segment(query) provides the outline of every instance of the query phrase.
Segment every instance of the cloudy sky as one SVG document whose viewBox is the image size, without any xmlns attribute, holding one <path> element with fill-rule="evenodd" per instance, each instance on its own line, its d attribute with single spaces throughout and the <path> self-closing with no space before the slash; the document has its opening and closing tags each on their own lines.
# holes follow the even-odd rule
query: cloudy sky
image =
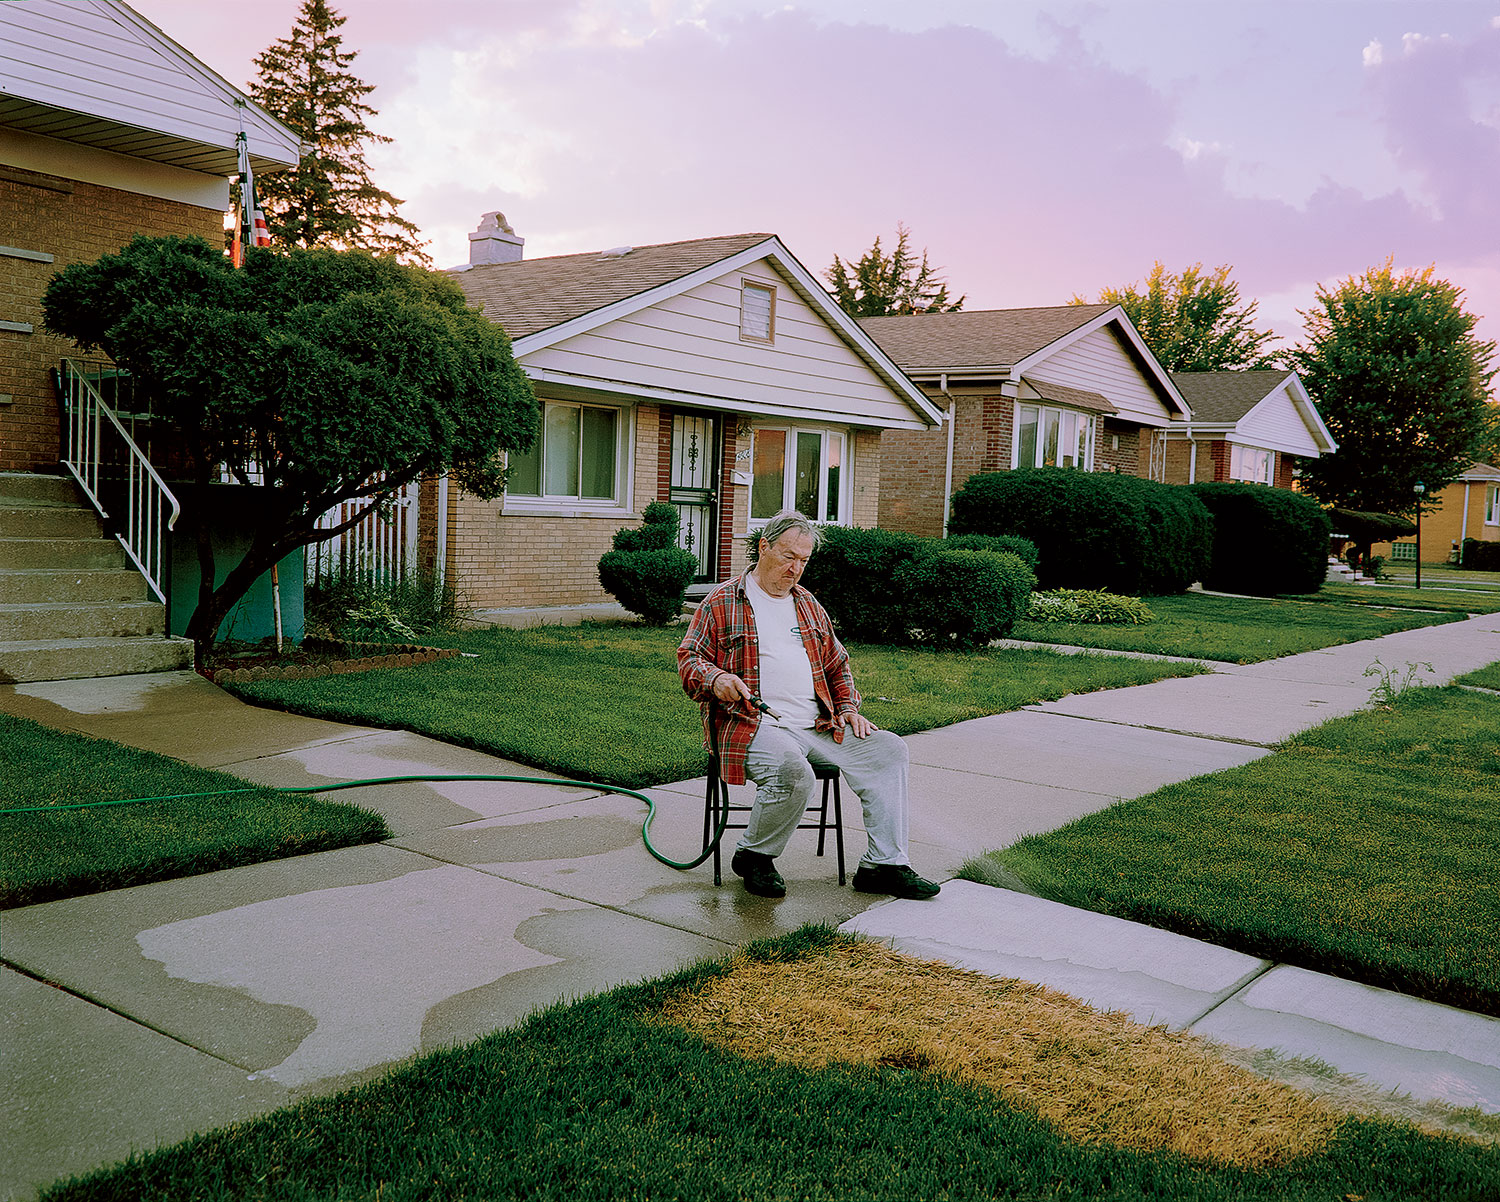
<svg viewBox="0 0 1500 1202">
<path fill-rule="evenodd" d="M 376 87 L 374 128 L 395 140 L 368 153 L 378 183 L 401 198 L 440 267 L 467 261 L 467 236 L 484 210 L 504 210 L 532 257 L 735 232 L 774 231 L 815 274 L 905 223 L 970 309 L 1056 304 L 1142 279 L 1158 258 L 1171 269 L 1228 264 L 1263 325 L 1296 342 L 1315 289 L 1394 258 L 1397 268 L 1428 266 L 1464 289 L 1483 338 L 1500 339 L 1500 0 L 687 0 L 344 0 L 344 48 L 359 52 L 351 70 Z M 252 7 L 187 0 L 132 0 L 134 7 L 235 85 L 247 83 L 255 54 L 290 32 L 301 0 L 261 0 Z"/>
</svg>

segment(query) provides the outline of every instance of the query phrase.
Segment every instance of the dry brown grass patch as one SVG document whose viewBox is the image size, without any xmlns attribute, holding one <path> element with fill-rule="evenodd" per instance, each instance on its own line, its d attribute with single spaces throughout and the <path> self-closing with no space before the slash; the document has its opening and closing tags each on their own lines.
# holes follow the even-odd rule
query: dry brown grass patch
<svg viewBox="0 0 1500 1202">
<path fill-rule="evenodd" d="M 659 1017 L 743 1056 L 772 1058 L 810 1068 L 853 1063 L 932 1071 L 990 1087 L 1080 1142 L 1109 1144 L 1138 1151 L 1172 1150 L 1199 1159 L 1255 1168 L 1318 1152 L 1327 1145 L 1347 1116 L 1316 1098 L 1227 1062 L 1205 1040 L 1101 1012 L 1041 986 L 994 979 L 941 964 L 903 956 L 878 943 L 844 941 L 791 962 L 757 962 L 741 955 L 726 973 L 672 999 Z"/>
</svg>

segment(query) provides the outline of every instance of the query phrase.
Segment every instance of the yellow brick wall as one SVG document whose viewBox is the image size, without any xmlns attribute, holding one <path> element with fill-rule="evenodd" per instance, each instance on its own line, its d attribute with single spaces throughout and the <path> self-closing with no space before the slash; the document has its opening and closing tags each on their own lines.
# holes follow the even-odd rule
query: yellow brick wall
<svg viewBox="0 0 1500 1202">
<path fill-rule="evenodd" d="M 57 469 L 59 409 L 50 373 L 63 357 L 83 357 L 70 341 L 43 332 L 41 298 L 53 274 L 73 262 L 89 262 L 126 244 L 134 234 L 201 236 L 215 243 L 222 239 L 223 215 L 219 211 L 0 165 L 0 244 L 53 255 L 51 264 L 0 254 L 0 320 L 32 324 L 34 333 L 0 331 L 0 394 L 12 397 L 10 403 L 0 403 L 0 471 Z"/>
<path fill-rule="evenodd" d="M 853 462 L 853 483 L 851 513 L 851 524 L 856 527 L 873 528 L 879 524 L 879 504 L 881 484 L 881 431 L 855 430 L 854 435 Z"/>
</svg>

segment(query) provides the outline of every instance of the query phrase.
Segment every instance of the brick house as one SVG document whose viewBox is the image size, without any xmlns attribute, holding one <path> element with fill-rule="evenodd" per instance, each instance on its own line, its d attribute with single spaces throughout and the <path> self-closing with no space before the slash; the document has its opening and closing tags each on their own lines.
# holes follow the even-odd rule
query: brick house
<svg viewBox="0 0 1500 1202">
<path fill-rule="evenodd" d="M 231 177 L 237 173 L 236 137 L 242 112 L 254 171 L 281 170 L 298 162 L 297 135 L 246 100 L 242 94 L 126 5 L 112 0 L 9 0 L 0 6 L 0 55 L 5 83 L 0 98 L 0 209 L 4 222 L 0 255 L 0 471 L 56 470 L 59 462 L 59 404 L 52 376 L 61 359 L 78 355 L 71 343 L 41 330 L 41 297 L 54 272 L 73 262 L 87 262 L 118 249 L 138 233 L 222 239 Z"/>
<path fill-rule="evenodd" d="M 471 236 L 471 263 L 454 274 L 471 301 L 505 329 L 543 407 L 542 435 L 532 452 L 509 457 L 507 494 L 489 503 L 432 481 L 422 503 L 424 544 L 468 602 L 478 608 L 573 606 L 608 601 L 597 580 L 597 562 L 618 529 L 638 523 L 645 505 L 658 500 L 674 503 L 682 516 L 680 543 L 699 557 L 698 592 L 743 568 L 742 536 L 782 508 L 795 508 L 820 522 L 873 526 L 880 511 L 883 441 L 894 432 L 933 430 L 942 415 L 773 234 L 751 233 L 528 260 L 502 214 L 490 213 Z"/>
<path fill-rule="evenodd" d="M 975 473 L 1035 466 L 1064 466 L 1089 471 L 1116 471 L 1159 480 L 1165 479 L 1165 430 L 1190 416 L 1187 403 L 1118 305 L 1082 305 L 867 318 L 858 323 L 950 418 L 943 429 L 892 431 L 882 441 L 883 478 L 878 521 L 882 527 L 938 537 L 946 532 L 949 496 Z"/>
<path fill-rule="evenodd" d="M 1295 370 L 1244 370 L 1238 371 L 1171 373 L 1171 378 L 1192 409 L 1191 423 L 1166 429 L 1166 481 L 1173 483 L 1236 481 L 1292 488 L 1296 460 L 1333 452 L 1337 446 Z"/>
<path fill-rule="evenodd" d="M 1455 480 L 1426 501 L 1421 519 L 1422 559 L 1428 563 L 1448 561 L 1456 563 L 1465 540 L 1472 539 L 1484 542 L 1500 542 L 1500 467 L 1474 462 Z M 1399 563 L 1414 563 L 1418 555 L 1415 537 L 1390 543 L 1377 543 L 1371 546 L 1371 555 L 1383 557 Z"/>
<path fill-rule="evenodd" d="M 298 138 L 148 21 L 117 0 L 8 0 L 0 4 L 0 679 L 53 679 L 181 667 L 183 646 L 163 636 L 168 620 L 165 599 L 177 590 L 152 551 L 126 550 L 129 538 L 105 537 L 105 528 L 63 463 L 63 405 L 58 392 L 71 379 L 83 398 L 96 383 L 111 378 L 107 364 L 64 367 L 83 358 L 70 341 L 47 334 L 42 326 L 42 295 L 56 271 L 119 249 L 136 234 L 223 238 L 230 177 L 238 172 L 236 137 L 243 121 L 254 171 L 273 171 L 296 164 Z M 161 432 L 153 431 L 148 415 L 124 413 L 124 425 L 159 467 Z M 120 534 L 121 511 L 115 510 L 108 534 Z M 180 630 L 187 607 L 180 607 L 171 626 Z M 166 536 L 152 534 L 159 553 Z"/>
</svg>

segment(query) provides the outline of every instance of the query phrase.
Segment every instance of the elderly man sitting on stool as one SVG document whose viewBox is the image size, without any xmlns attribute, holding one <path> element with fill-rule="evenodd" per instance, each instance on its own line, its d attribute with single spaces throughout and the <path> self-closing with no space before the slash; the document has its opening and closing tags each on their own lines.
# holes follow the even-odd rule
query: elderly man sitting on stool
<svg viewBox="0 0 1500 1202">
<path fill-rule="evenodd" d="M 684 692 L 703 705 L 706 731 L 718 708 L 717 744 L 722 778 L 729 784 L 756 783 L 754 806 L 730 865 L 752 895 L 784 897 L 786 885 L 774 865 L 808 805 L 816 781 L 809 761 L 838 769 L 861 800 L 869 845 L 852 880 L 855 890 L 921 900 L 937 895 L 940 886 L 917 875 L 908 861 L 908 751 L 902 739 L 877 728 L 858 712 L 861 699 L 849 670 L 847 653 L 834 634 L 826 611 L 798 581 L 822 536 L 802 514 L 787 511 L 774 516 L 750 541 L 750 565 L 745 573 L 719 586 L 701 603 L 677 652 Z"/>
</svg>

